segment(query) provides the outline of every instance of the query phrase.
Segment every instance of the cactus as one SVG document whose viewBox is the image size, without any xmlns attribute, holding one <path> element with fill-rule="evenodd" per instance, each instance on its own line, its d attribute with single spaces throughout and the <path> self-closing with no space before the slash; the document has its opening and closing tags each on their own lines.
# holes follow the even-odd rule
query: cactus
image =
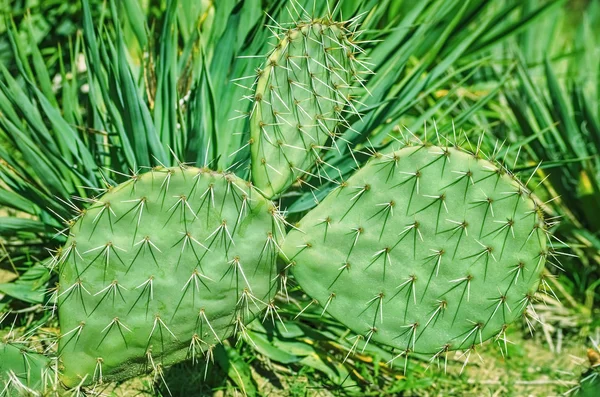
<svg viewBox="0 0 600 397">
<path fill-rule="evenodd" d="M 546 247 L 546 229 L 541 209 L 525 186 L 498 164 L 482 159 L 479 151 L 471 153 L 456 147 L 441 147 L 423 144 L 384 154 L 378 154 L 364 167 L 333 191 L 290 232 L 282 248 L 288 258 L 295 278 L 306 292 L 320 303 L 323 308 L 367 341 L 374 341 L 400 349 L 400 356 L 415 352 L 438 357 L 450 350 L 469 349 L 491 337 L 503 338 L 506 326 L 525 312 L 536 291 L 548 251 Z"/>
<path fill-rule="evenodd" d="M 113 187 L 84 210 L 71 228 L 69 240 L 55 256 L 55 265 L 59 264 L 60 284 L 57 290 L 61 331 L 59 350 L 61 380 L 69 387 L 84 383 L 121 380 L 149 371 L 160 371 L 162 367 L 186 359 L 196 360 L 205 352 L 210 360 L 213 346 L 234 333 L 243 336 L 246 324 L 262 309 L 272 307 L 271 299 L 277 289 L 273 284 L 280 231 L 279 216 L 272 204 L 257 194 L 251 186 L 232 175 L 183 166 L 179 168 L 158 168 Z"/>
<path fill-rule="evenodd" d="M 266 65 L 259 72 L 255 83 L 256 89 L 250 114 L 252 169 L 252 177 L 257 188 L 267 197 L 273 197 L 284 191 L 293 183 L 311 174 L 310 169 L 315 168 L 318 175 L 328 178 L 337 177 L 334 170 L 322 161 L 321 151 L 337 147 L 338 125 L 346 122 L 346 115 L 357 113 L 352 95 L 353 83 L 360 80 L 360 74 L 369 72 L 363 63 L 355 58 L 355 52 L 363 51 L 353 42 L 353 32 L 348 29 L 353 22 L 339 23 L 328 17 L 301 23 L 279 35 L 280 41 L 268 57 Z"/>
<path fill-rule="evenodd" d="M 38 391 L 45 391 L 47 387 L 51 383 L 53 374 L 50 370 L 51 360 L 45 356 L 15 344 L 7 343 L 0 343 L 0 396 L 5 397 L 25 395 L 38 395 Z"/>
</svg>

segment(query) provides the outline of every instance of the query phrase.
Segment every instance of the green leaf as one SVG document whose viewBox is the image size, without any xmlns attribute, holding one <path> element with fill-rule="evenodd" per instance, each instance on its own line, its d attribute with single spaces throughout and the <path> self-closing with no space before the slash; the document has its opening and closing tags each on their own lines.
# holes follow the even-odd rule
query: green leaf
<svg viewBox="0 0 600 397">
<path fill-rule="evenodd" d="M 243 396 L 253 397 L 257 395 L 257 388 L 252 377 L 252 374 L 249 366 L 234 348 L 226 345 L 220 345 L 215 348 L 214 355 L 215 359 L 219 365 L 228 376 L 239 388 Z"/>
<path fill-rule="evenodd" d="M 4 189 L 0 187 L 0 207 L 4 206 L 8 207 L 31 214 L 35 214 L 36 210 L 34 205 L 30 201 L 15 193 Z"/>
<path fill-rule="evenodd" d="M 266 335 L 248 330 L 247 332 L 250 339 L 252 341 L 253 347 L 256 351 L 272 360 L 285 364 L 297 362 L 303 358 L 276 346 L 270 342 Z"/>
<path fill-rule="evenodd" d="M 37 220 L 31 219 L 11 217 L 0 217 L 0 235 L 5 236 L 9 236 L 16 235 L 19 233 L 44 233 L 48 231 L 48 227 L 43 223 Z"/>
<path fill-rule="evenodd" d="M 37 262 L 26 271 L 16 280 L 9 283 L 0 284 L 0 293 L 3 293 L 16 299 L 31 303 L 43 303 L 46 298 L 47 285 L 50 279 L 50 273 L 46 267 L 41 262 Z"/>
</svg>

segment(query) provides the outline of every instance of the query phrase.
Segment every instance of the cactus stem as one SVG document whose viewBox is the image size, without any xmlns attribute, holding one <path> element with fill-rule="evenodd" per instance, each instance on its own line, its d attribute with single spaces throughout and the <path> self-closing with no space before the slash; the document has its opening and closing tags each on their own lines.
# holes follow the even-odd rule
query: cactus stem
<svg viewBox="0 0 600 397">
<path fill-rule="evenodd" d="M 450 349 L 451 345 L 449 344 L 445 344 L 444 346 L 433 355 L 429 361 L 431 363 L 427 366 L 427 370 L 431 364 L 435 361 L 437 361 L 438 363 L 438 367 L 439 369 L 439 359 L 443 354 L 444 356 L 444 373 L 447 373 L 447 369 L 448 353 Z"/>
<path fill-rule="evenodd" d="M 345 262 L 342 266 L 338 268 L 339 272 L 335 279 L 332 282 L 328 287 L 329 290 L 337 281 L 345 270 L 349 272 L 351 266 L 349 262 Z"/>
<path fill-rule="evenodd" d="M 385 280 L 387 264 L 392 265 L 391 261 L 391 257 L 390 253 L 391 249 L 390 247 L 386 247 L 382 249 L 377 251 L 372 255 L 370 263 L 366 266 L 366 270 L 370 267 L 381 258 L 383 257 L 383 269 L 382 274 L 383 280 Z"/>
<path fill-rule="evenodd" d="M 93 220 L 94 227 L 92 229 L 90 233 L 90 238 L 92 237 L 98 225 L 100 220 L 106 215 L 108 219 L 109 225 L 113 232 L 113 226 L 111 214 L 115 217 L 117 217 L 111 207 L 110 202 L 101 203 L 99 202 L 102 206 L 99 206 L 100 210 Z M 98 208 L 94 206 L 93 208 Z"/>
<path fill-rule="evenodd" d="M 507 297 L 505 294 L 501 294 L 500 296 L 492 300 L 497 301 L 497 303 L 493 311 L 486 321 L 486 324 L 490 322 L 493 318 L 499 309 L 501 307 L 502 307 L 503 315 L 503 321 L 506 321 L 506 315 L 505 310 L 506 308 L 509 312 L 513 312 L 512 311 L 509 306 L 507 301 Z M 488 309 L 495 305 L 493 304 L 489 306 L 488 305 Z"/>
<path fill-rule="evenodd" d="M 377 317 L 378 312 L 380 317 L 380 322 L 383 323 L 383 299 L 385 295 L 383 292 L 381 292 L 377 294 L 371 299 L 366 303 L 367 308 L 365 308 L 361 314 L 363 313 L 377 301 L 373 325 L 375 325 L 375 321 Z"/>
<path fill-rule="evenodd" d="M 370 220 L 379 215 L 384 217 L 383 223 L 379 237 L 379 240 L 381 240 L 384 231 L 387 224 L 387 222 L 390 216 L 393 216 L 393 208 L 395 204 L 394 200 L 390 200 L 389 202 L 377 204 L 375 205 L 383 207 L 368 219 L 369 220 Z"/>
<path fill-rule="evenodd" d="M 406 375 L 407 364 L 408 358 L 411 352 L 410 348 L 405 350 L 401 351 L 398 355 L 394 356 L 391 360 L 389 360 L 386 364 L 390 365 L 390 367 L 393 367 L 393 362 L 397 359 L 401 357 L 404 357 L 404 372 Z"/>
<path fill-rule="evenodd" d="M 365 353 L 364 352 L 368 345 L 372 337 L 376 332 L 377 334 L 377 328 L 375 327 L 370 327 L 367 332 L 365 336 L 365 343 L 362 350 L 361 349 L 361 353 Z"/>
<path fill-rule="evenodd" d="M 150 349 L 150 343 L 154 335 L 154 331 L 158 329 L 160 335 L 161 345 L 162 350 L 164 350 L 163 333 L 163 328 L 167 330 L 168 333 L 172 336 L 174 340 L 178 341 L 179 340 L 175 335 L 169 328 L 161 318 L 159 314 L 155 314 L 152 328 L 147 339 L 147 345 L 146 349 Z"/>
<path fill-rule="evenodd" d="M 444 313 L 447 308 L 447 301 L 445 300 L 437 300 L 438 303 L 435 309 L 424 326 L 423 329 L 419 335 L 420 336 L 425 329 L 429 326 L 429 324 L 433 322 L 434 326 L 438 318 Z"/>
<path fill-rule="evenodd" d="M 66 294 L 65 301 L 70 298 L 73 293 L 79 296 L 79 299 L 81 303 L 85 313 L 87 314 L 87 310 L 85 305 L 85 301 L 83 295 L 82 296 L 83 291 L 90 295 L 92 294 L 86 289 L 79 277 L 72 285 L 56 296 L 56 298 L 59 298 Z"/>
<path fill-rule="evenodd" d="M 302 315 L 308 308 L 314 304 L 319 304 L 319 303 L 316 299 L 313 299 L 293 318 L 296 319 Z"/>
<path fill-rule="evenodd" d="M 135 202 L 134 206 L 128 210 L 116 220 L 115 224 L 116 224 L 127 215 L 131 212 L 135 210 L 134 214 L 138 213 L 137 214 L 136 219 L 136 227 L 135 227 L 132 240 L 135 241 L 140 224 L 142 220 L 142 216 L 144 209 L 147 205 L 147 200 L 146 196 L 141 198 L 132 200 L 126 200 L 121 202 Z"/>
<path fill-rule="evenodd" d="M 271 300 L 268 304 L 266 308 L 265 314 L 262 320 L 263 322 L 268 318 L 266 317 L 270 317 L 271 319 L 272 324 L 275 325 L 275 317 L 278 317 L 277 318 L 285 330 L 287 331 L 287 329 L 283 321 L 278 312 L 278 306 L 276 306 L 274 300 Z"/>
<path fill-rule="evenodd" d="M 110 254 L 111 250 L 122 265 L 126 266 L 118 254 L 116 250 L 119 250 L 123 252 L 127 252 L 126 250 L 118 247 L 109 241 L 105 244 L 88 250 L 83 253 L 85 255 L 96 251 L 101 250 L 84 269 L 81 273 L 82 275 L 89 268 L 93 265 L 96 260 L 102 256 L 104 256 L 103 266 L 104 268 L 104 282 L 110 261 Z"/>
<path fill-rule="evenodd" d="M 156 266 L 159 267 L 159 265 L 155 255 L 152 249 L 156 249 L 159 253 L 163 252 L 151 241 L 149 236 L 145 236 L 143 239 L 134 244 L 134 246 L 140 245 L 140 246 L 129 266 L 126 273 L 127 274 L 131 268 L 142 251 L 146 252 L 146 250 L 149 252 Z"/>
<path fill-rule="evenodd" d="M 192 365 L 196 365 L 198 356 L 203 353 L 201 346 L 202 343 L 206 344 L 206 342 L 201 339 L 198 335 L 195 332 L 191 339 L 190 344 L 188 348 L 188 352 L 186 358 L 191 359 Z"/>
<path fill-rule="evenodd" d="M 399 334 L 396 338 L 398 338 L 407 334 L 409 335 L 408 340 L 406 344 L 406 350 L 414 351 L 414 349 L 417 337 L 417 330 L 420 324 L 417 322 L 416 322 L 400 327 L 406 329 Z"/>
<path fill-rule="evenodd" d="M 123 302 L 125 302 L 125 299 L 120 289 L 127 290 L 127 289 L 119 284 L 117 280 L 113 280 L 109 285 L 94 294 L 94 296 L 99 296 L 97 295 L 103 294 L 101 298 L 96 305 L 92 311 L 89 315 L 93 314 L 102 303 L 108 296 L 111 296 L 113 305 L 114 306 L 117 295 L 120 297 Z"/>
<path fill-rule="evenodd" d="M 222 280 L 227 274 L 232 273 L 236 280 L 236 283 L 238 283 L 240 274 L 243 279 L 245 284 L 247 287 L 249 292 L 252 292 L 252 289 L 247 278 L 245 274 L 239 257 L 235 256 L 233 259 L 227 262 L 230 266 L 222 277 Z"/>
</svg>

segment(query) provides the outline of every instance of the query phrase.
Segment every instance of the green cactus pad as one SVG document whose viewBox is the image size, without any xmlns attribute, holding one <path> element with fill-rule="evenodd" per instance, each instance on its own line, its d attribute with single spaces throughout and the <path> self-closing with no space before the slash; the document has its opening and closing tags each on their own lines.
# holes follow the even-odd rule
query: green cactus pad
<svg viewBox="0 0 600 397">
<path fill-rule="evenodd" d="M 50 384 L 53 374 L 50 367 L 50 359 L 43 355 L 29 350 L 16 344 L 10 344 L 0 343 L 0 396 L 16 396 L 35 395 L 40 392 L 46 391 L 46 387 Z"/>
<path fill-rule="evenodd" d="M 436 355 L 449 350 L 469 348 L 493 336 L 502 335 L 507 325 L 522 314 L 536 291 L 547 253 L 544 219 L 527 189 L 501 167 L 459 149 L 430 146 L 405 147 L 387 155 L 379 154 L 302 219 L 297 230 L 290 231 L 282 249 L 292 265 L 293 274 L 303 289 L 335 317 L 364 338 L 397 348 L 406 354 L 412 352 Z"/>
<path fill-rule="evenodd" d="M 251 134 L 252 178 L 257 188 L 267 197 L 272 197 L 283 191 L 298 179 L 310 175 L 310 169 L 316 168 L 314 172 L 324 177 L 337 178 L 336 170 L 329 168 L 320 158 L 322 149 L 335 149 L 338 124 L 345 122 L 345 115 L 356 112 L 351 94 L 353 82 L 360 79 L 358 70 L 364 70 L 363 64 L 355 58 L 355 52 L 361 51 L 352 41 L 352 34 L 343 24 L 326 19 L 302 23 L 280 35 L 280 42 L 269 55 L 265 67 L 259 72 L 250 118 Z"/>
<path fill-rule="evenodd" d="M 247 183 L 234 176 L 202 169 L 181 167 L 155 169 L 111 189 L 91 205 L 71 228 L 68 242 L 55 257 L 60 267 L 59 312 L 61 331 L 59 350 L 62 381 L 68 386 L 86 383 L 124 379 L 187 359 L 193 359 L 236 332 L 245 332 L 244 326 L 262 309 L 272 304 L 270 300 L 274 294 L 279 233 L 279 216 L 273 204 L 263 198 Z"/>
</svg>

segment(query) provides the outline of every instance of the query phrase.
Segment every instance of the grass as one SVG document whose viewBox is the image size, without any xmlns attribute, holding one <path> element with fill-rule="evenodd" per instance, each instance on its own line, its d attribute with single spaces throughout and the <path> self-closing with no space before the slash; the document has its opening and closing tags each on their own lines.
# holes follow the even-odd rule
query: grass
<svg viewBox="0 0 600 397">
<path fill-rule="evenodd" d="M 506 357 L 498 346 L 489 346 L 481 350 L 480 355 L 463 368 L 464 358 L 461 351 L 448 356 L 447 370 L 433 366 L 427 371 L 411 372 L 404 376 L 400 370 L 383 388 L 369 386 L 359 389 L 347 388 L 344 393 L 351 395 L 379 396 L 384 395 L 438 396 L 458 395 L 468 397 L 483 396 L 560 396 L 576 385 L 580 375 L 587 366 L 585 360 L 586 348 L 578 342 L 565 340 L 559 351 L 553 352 L 544 343 L 542 334 L 533 338 L 527 333 L 516 331 L 510 335 L 512 344 Z M 150 376 L 134 379 L 119 385 L 110 385 L 102 391 L 108 396 L 168 396 L 166 385 L 174 396 L 196 395 L 201 396 L 224 396 L 243 395 L 239 390 L 227 384 L 225 375 L 219 368 L 211 367 L 205 381 L 203 368 L 184 363 L 175 366 L 164 372 L 165 384 L 156 381 Z M 297 366 L 291 367 L 267 361 L 246 349 L 245 360 L 252 363 L 252 374 L 258 394 L 276 397 L 322 396 L 326 397 L 340 395 L 340 391 L 324 386 L 328 379 L 310 367 Z M 360 373 L 362 364 L 354 368 Z"/>
</svg>

